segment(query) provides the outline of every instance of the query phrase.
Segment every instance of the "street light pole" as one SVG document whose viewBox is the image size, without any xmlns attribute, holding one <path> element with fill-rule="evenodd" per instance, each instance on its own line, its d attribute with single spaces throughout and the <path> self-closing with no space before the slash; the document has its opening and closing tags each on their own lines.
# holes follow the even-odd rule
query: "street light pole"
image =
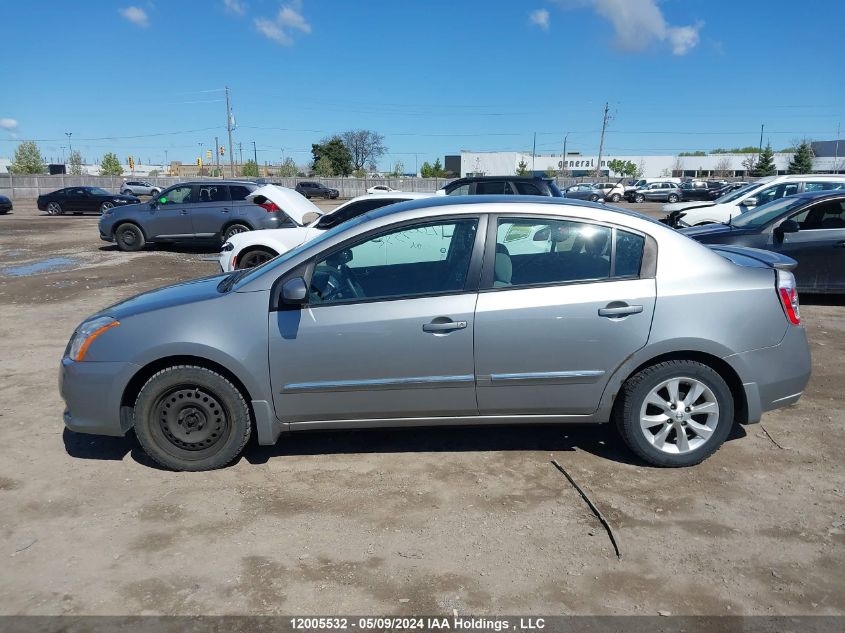
<svg viewBox="0 0 845 633">
<path fill-rule="evenodd" d="M 71 152 L 72 154 L 72 147 L 71 140 L 72 132 L 66 132 L 65 134 L 68 138 L 69 155 Z"/>
</svg>

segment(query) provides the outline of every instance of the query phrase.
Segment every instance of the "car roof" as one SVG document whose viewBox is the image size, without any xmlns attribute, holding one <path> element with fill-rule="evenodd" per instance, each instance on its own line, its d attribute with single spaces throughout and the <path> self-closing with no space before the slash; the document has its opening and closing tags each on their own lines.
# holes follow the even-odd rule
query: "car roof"
<svg viewBox="0 0 845 633">
<path fill-rule="evenodd" d="M 514 181 L 531 181 L 540 180 L 548 182 L 552 181 L 551 177 L 533 176 L 500 175 L 498 176 L 469 176 L 460 178 L 447 183 L 451 185 L 456 182 L 469 182 L 496 181 L 506 179 Z"/>
<path fill-rule="evenodd" d="M 205 180 L 203 181 L 187 181 L 176 183 L 174 185 L 249 185 L 258 186 L 255 182 L 251 181 L 237 180 Z"/>
<path fill-rule="evenodd" d="M 408 200 L 412 200 L 432 197 L 436 194 L 432 192 L 405 192 L 397 190 L 394 190 L 389 192 L 380 192 L 362 195 L 355 197 L 344 203 L 343 206 L 352 202 L 363 200 L 383 199 L 404 198 Z"/>
<path fill-rule="evenodd" d="M 824 190 L 804 192 L 790 196 L 790 198 L 804 198 L 810 200 L 828 198 L 845 197 L 845 189 L 837 189 L 833 190 Z"/>
</svg>

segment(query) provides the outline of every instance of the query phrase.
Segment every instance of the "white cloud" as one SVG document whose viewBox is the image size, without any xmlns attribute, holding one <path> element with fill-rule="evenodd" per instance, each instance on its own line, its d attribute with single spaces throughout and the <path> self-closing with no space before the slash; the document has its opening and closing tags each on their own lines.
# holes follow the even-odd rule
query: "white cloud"
<svg viewBox="0 0 845 633">
<path fill-rule="evenodd" d="M 147 13 L 141 8 L 134 6 L 130 6 L 119 10 L 120 15 L 137 26 L 144 28 L 148 27 L 150 23 Z"/>
<path fill-rule="evenodd" d="M 2 118 L 0 121 L 0 128 L 11 132 L 17 129 L 18 125 L 18 121 L 14 119 L 10 118 Z"/>
<path fill-rule="evenodd" d="M 529 15 L 530 22 L 544 30 L 548 30 L 550 26 L 550 15 L 547 9 L 539 9 L 532 11 Z"/>
<path fill-rule="evenodd" d="M 246 11 L 246 4 L 238 0 L 223 0 L 224 7 L 228 12 L 239 15 L 244 15 Z"/>
<path fill-rule="evenodd" d="M 569 9 L 587 6 L 591 7 L 601 16 L 611 23 L 615 32 L 615 43 L 620 49 L 628 51 L 642 51 L 654 42 L 667 42 L 670 46 L 674 55 L 685 55 L 699 43 L 699 32 L 704 24 L 699 22 L 693 25 L 677 26 L 668 24 L 656 0 L 582 0 L 574 3 L 570 0 L 556 0 L 557 4 Z"/>
<path fill-rule="evenodd" d="M 294 0 L 290 4 L 283 6 L 279 11 L 275 18 L 255 18 L 256 29 L 266 37 L 283 45 L 289 46 L 293 44 L 292 30 L 297 30 L 307 34 L 312 32 L 311 26 L 304 17 L 301 10 L 301 0 Z"/>
</svg>

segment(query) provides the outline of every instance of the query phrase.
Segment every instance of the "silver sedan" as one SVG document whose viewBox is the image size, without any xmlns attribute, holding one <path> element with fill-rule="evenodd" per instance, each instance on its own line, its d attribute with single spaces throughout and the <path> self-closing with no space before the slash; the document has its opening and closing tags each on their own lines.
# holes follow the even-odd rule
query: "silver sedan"
<svg viewBox="0 0 845 633">
<path fill-rule="evenodd" d="M 791 269 L 796 262 L 779 254 L 738 247 L 704 246 L 647 217 L 594 204 L 551 198 L 477 196 L 406 201 L 343 223 L 259 267 L 175 285 L 134 297 L 91 316 L 76 329 L 61 362 L 60 390 L 66 404 L 65 423 L 73 431 L 120 436 L 133 430 L 149 455 L 170 469 L 203 470 L 222 467 L 236 459 L 254 432 L 259 444 L 271 444 L 287 432 L 368 427 L 613 422 L 628 447 L 646 463 L 661 466 L 692 466 L 714 453 L 737 423 L 757 423 L 765 411 L 797 402 L 810 378 L 810 357 Z"/>
</svg>

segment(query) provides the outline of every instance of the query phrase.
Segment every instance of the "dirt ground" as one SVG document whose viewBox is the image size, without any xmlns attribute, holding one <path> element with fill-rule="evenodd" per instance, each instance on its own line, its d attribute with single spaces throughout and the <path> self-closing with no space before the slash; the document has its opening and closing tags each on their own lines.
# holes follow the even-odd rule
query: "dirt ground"
<svg viewBox="0 0 845 633">
<path fill-rule="evenodd" d="M 173 249 L 124 254 L 98 240 L 95 217 L 46 217 L 23 201 L 10 216 L 0 216 L 0 599 L 0 614 L 453 614 L 789 614 L 844 614 L 845 610 L 845 420 L 842 409 L 845 374 L 845 307 L 837 300 L 803 297 L 802 315 L 812 344 L 814 375 L 799 404 L 765 415 L 763 424 L 738 429 L 719 452 L 700 466 L 679 470 L 654 469 L 637 462 L 608 427 L 382 430 L 301 434 L 282 438 L 276 447 L 248 446 L 244 459 L 224 470 L 208 473 L 174 473 L 155 467 L 134 440 L 77 435 L 64 430 L 57 381 L 59 361 L 73 328 L 90 313 L 142 291 L 215 272 L 216 263 L 201 260 L 212 252 Z M 601 524 L 550 460 L 559 461 L 588 493 L 612 525 L 624 556 L 619 561 Z"/>
</svg>

